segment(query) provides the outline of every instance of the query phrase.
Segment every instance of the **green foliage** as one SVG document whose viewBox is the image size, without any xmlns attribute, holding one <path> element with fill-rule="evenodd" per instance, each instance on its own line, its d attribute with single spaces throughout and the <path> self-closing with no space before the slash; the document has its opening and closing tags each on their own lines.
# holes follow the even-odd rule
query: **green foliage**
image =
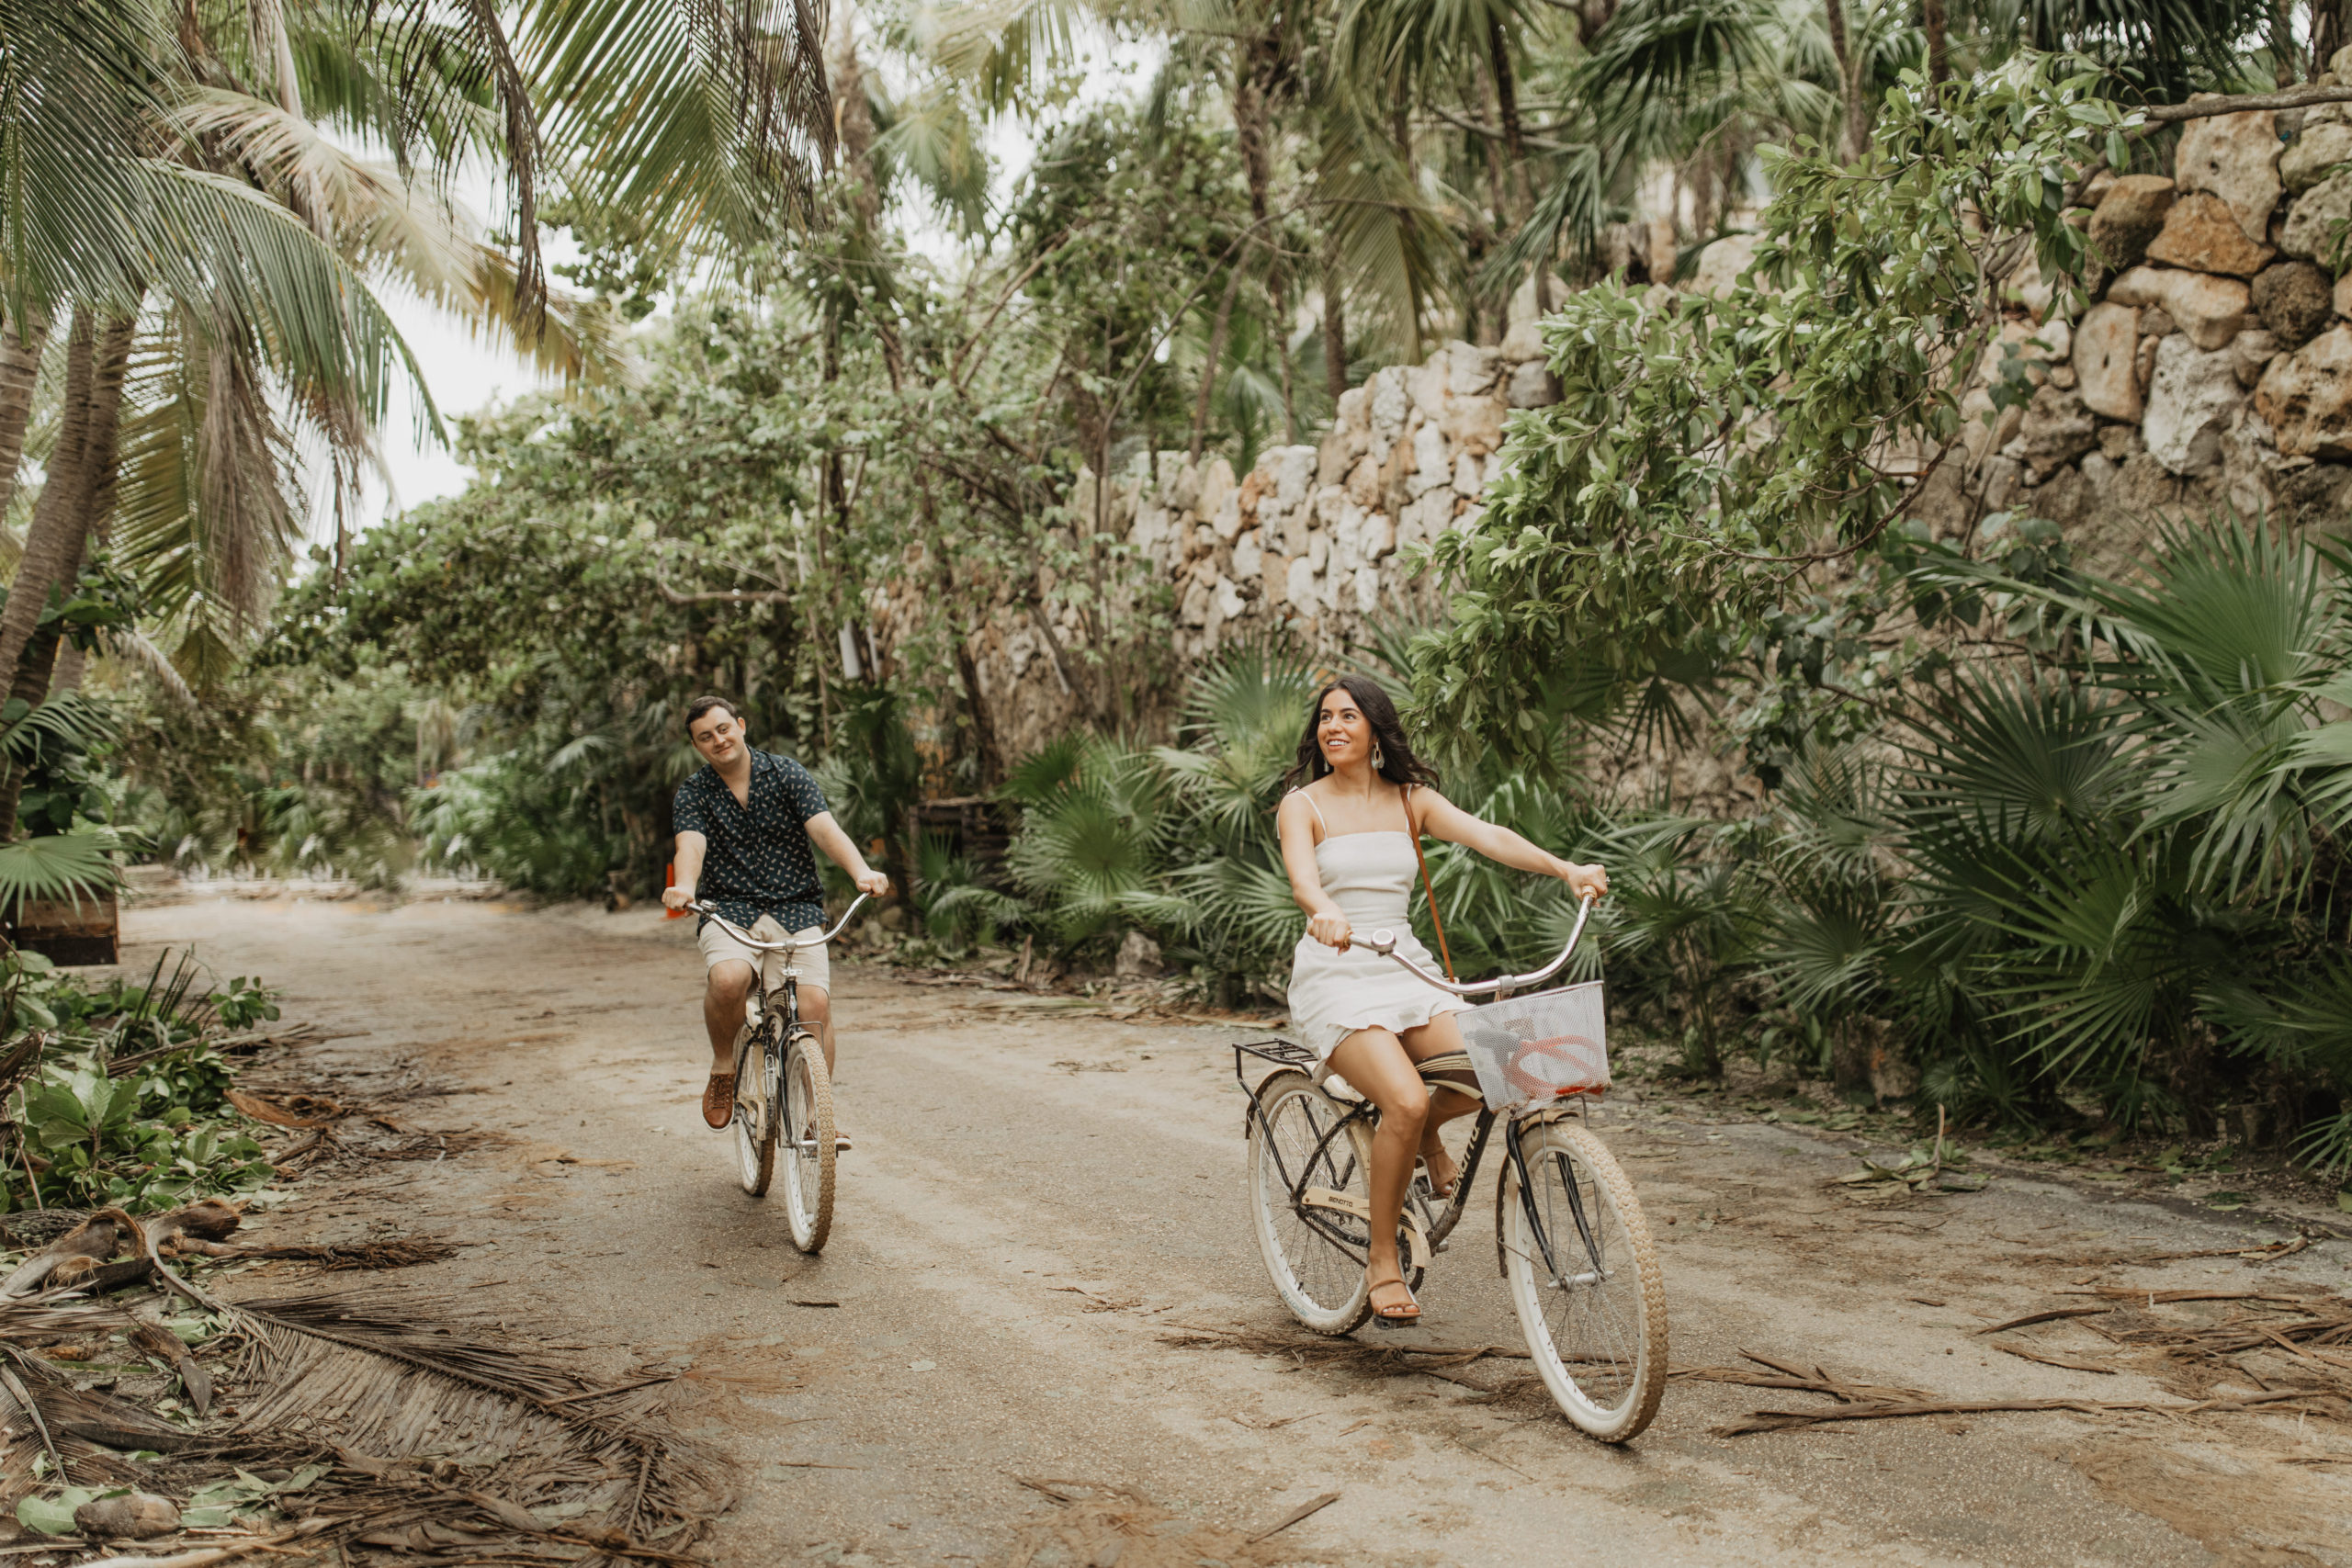
<svg viewBox="0 0 2352 1568">
<path fill-rule="evenodd" d="M 1430 562 L 1456 583 L 1451 623 L 1415 655 L 1420 711 L 1445 714 L 1522 751 L 1540 742 L 1531 671 L 1558 667 L 1606 670 L 1629 685 L 1661 677 L 1691 682 L 1770 661 L 1772 641 L 1757 631 L 1788 607 L 1790 580 L 1815 563 L 1876 550 L 1919 493 L 1901 479 L 1898 446 L 1940 455 L 1962 436 L 1961 396 L 1999 323 L 2003 279 L 2029 254 L 2051 279 L 2079 275 L 2087 241 L 2063 218 L 2064 171 L 2100 158 L 2136 118 L 2094 95 L 2099 78 L 2056 57 L 2032 57 L 1935 97 L 1917 85 L 1889 96 L 1869 162 L 1851 168 L 1805 146 L 1770 158 L 1776 187 L 1753 269 L 1727 297 L 1649 295 L 1606 284 L 1572 296 L 1544 328 L 1561 401 L 1511 416 L 1503 476 L 1476 532 L 1442 536 Z M 1868 692 L 1900 675 L 1866 657 L 1778 660 L 1781 679 Z M 1815 637 L 1870 629 L 1868 581 L 1844 587 Z"/>
<path fill-rule="evenodd" d="M 120 1206 L 136 1213 L 161 1210 L 211 1193 L 251 1191 L 273 1174 L 258 1145 L 226 1102 L 234 1072 L 214 1044 L 220 1035 L 278 1015 L 274 993 L 241 976 L 219 990 L 197 991 L 198 971 L 185 956 L 168 976 L 160 960 L 144 985 L 119 977 L 97 987 L 56 969 L 38 954 L 10 952 L 4 964 L 8 1048 L 28 1043 L 29 1029 L 44 1032 L 37 1065 L 16 1087 L 6 1107 L 17 1145 L 0 1178 L 0 1194 L 11 1209 L 40 1201 L 50 1205 Z"/>
</svg>

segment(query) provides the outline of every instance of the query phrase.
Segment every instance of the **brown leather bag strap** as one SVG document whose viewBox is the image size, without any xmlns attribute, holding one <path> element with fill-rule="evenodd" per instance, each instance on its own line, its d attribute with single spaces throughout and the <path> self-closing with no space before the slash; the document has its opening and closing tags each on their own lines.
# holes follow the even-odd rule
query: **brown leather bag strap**
<svg viewBox="0 0 2352 1568">
<path fill-rule="evenodd" d="M 1438 942 L 1443 972 L 1450 982 L 1456 979 L 1451 962 L 1445 936 L 1426 860 L 1420 845 L 1420 836 L 1414 819 L 1409 801 L 1412 785 L 1405 786 L 1405 808 L 1407 813 L 1408 836 L 1412 841 Z"/>
</svg>

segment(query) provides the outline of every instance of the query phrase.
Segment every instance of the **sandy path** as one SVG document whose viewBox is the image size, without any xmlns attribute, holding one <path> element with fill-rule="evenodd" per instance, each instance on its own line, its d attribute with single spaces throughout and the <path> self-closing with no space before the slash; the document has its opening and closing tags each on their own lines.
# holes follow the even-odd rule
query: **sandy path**
<svg viewBox="0 0 2352 1568">
<path fill-rule="evenodd" d="M 582 1341 L 692 1361 L 679 1389 L 741 1459 L 746 1497 L 711 1548 L 723 1563 L 2352 1563 L 2352 1463 L 2287 1465 L 2288 1457 L 2352 1458 L 2352 1431 L 2321 1417 L 1975 1416 L 1722 1438 L 1709 1428 L 1751 1409 L 1814 1407 L 1816 1397 L 1678 1380 L 1656 1427 L 1629 1450 L 1591 1444 L 1527 1394 L 1166 1342 L 1183 1325 L 1288 1334 L 1245 1230 L 1240 1111 L 1224 1032 L 842 972 L 842 1117 L 859 1145 L 844 1160 L 833 1244 L 818 1261 L 792 1250 L 777 1213 L 734 1186 L 728 1145 L 699 1124 L 698 965 L 685 922 L 580 909 L 206 902 L 133 910 L 125 963 L 190 942 L 220 975 L 258 973 L 285 988 L 288 1018 L 351 1032 L 311 1053 L 322 1071 L 406 1061 L 470 1091 L 415 1110 L 423 1125 L 496 1131 L 519 1141 L 430 1166 L 322 1175 L 276 1224 L 322 1240 L 388 1213 L 403 1227 L 493 1243 L 413 1274 Z M 1853 1165 L 1831 1142 L 1758 1123 L 1710 1126 L 1623 1096 L 1600 1117 L 1665 1239 L 1677 1367 L 1732 1363 L 1742 1349 L 1951 1397 L 2178 1397 L 2139 1375 L 2066 1371 L 1993 1351 L 1978 1327 L 2054 1304 L 2077 1282 L 2341 1291 L 2349 1248 L 2332 1243 L 2256 1271 L 2233 1259 L 2120 1269 L 2065 1266 L 2065 1249 L 2188 1249 L 2278 1238 L 2283 1231 L 2019 1179 L 1889 1213 L 1860 1211 L 1824 1183 Z M 1517 1344 L 1479 1200 L 1424 1293 L 1424 1344 Z M 2033 1331 L 2042 1350 L 2081 1357 L 2107 1347 L 2079 1322 Z M 1259 1547 L 1239 1540 L 1328 1491 L 1340 1501 Z M 1063 1486 L 1061 1504 L 1015 1477 L 1053 1477 L 1125 1492 Z M 1472 1370 L 1482 1386 L 1509 1389 L 1513 1368 L 1489 1360 Z"/>
</svg>

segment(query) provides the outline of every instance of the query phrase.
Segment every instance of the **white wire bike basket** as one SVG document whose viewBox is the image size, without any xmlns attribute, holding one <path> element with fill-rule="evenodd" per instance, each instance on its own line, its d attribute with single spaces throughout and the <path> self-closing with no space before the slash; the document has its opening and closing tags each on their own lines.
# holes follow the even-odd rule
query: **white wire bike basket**
<svg viewBox="0 0 2352 1568">
<path fill-rule="evenodd" d="M 1454 1014 L 1488 1110 L 1521 1114 L 1546 1108 L 1565 1097 L 1604 1092 L 1610 1086 L 1602 983 L 1596 981 L 1506 998 Z"/>
</svg>

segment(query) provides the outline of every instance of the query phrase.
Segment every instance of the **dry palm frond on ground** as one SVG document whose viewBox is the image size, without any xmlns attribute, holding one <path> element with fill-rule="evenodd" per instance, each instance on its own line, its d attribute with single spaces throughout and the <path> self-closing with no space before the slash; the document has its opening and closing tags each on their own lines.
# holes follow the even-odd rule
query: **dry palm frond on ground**
<svg viewBox="0 0 2352 1568">
<path fill-rule="evenodd" d="M 664 1416 L 661 1380 L 627 1376 L 604 1382 L 467 1319 L 447 1300 L 413 1292 L 344 1292 L 239 1303 L 222 1300 L 175 1273 L 155 1247 L 163 1224 L 104 1211 L 84 1224 L 127 1229 L 164 1298 L 138 1303 L 66 1299 L 0 1300 L 0 1507 L 35 1497 L 71 1506 L 87 1491 L 131 1487 L 177 1503 L 187 1529 L 211 1527 L 207 1535 L 141 1542 L 142 1561 L 170 1562 L 192 1550 L 268 1549 L 277 1562 L 319 1560 L 333 1549 L 345 1564 L 500 1560 L 599 1563 L 677 1562 L 734 1498 L 733 1471 L 717 1451 L 678 1437 Z M 61 1536 L 60 1552 L 79 1561 L 102 1551 L 96 1541 Z M 162 1399 L 174 1387 L 213 1416 L 192 1419 Z M 162 1325 L 157 1309 L 175 1299 L 193 1314 Z M 219 1527 L 249 1529 L 250 1536 L 222 1538 Z M 190 1353 L 175 1329 L 201 1343 Z"/>
</svg>

